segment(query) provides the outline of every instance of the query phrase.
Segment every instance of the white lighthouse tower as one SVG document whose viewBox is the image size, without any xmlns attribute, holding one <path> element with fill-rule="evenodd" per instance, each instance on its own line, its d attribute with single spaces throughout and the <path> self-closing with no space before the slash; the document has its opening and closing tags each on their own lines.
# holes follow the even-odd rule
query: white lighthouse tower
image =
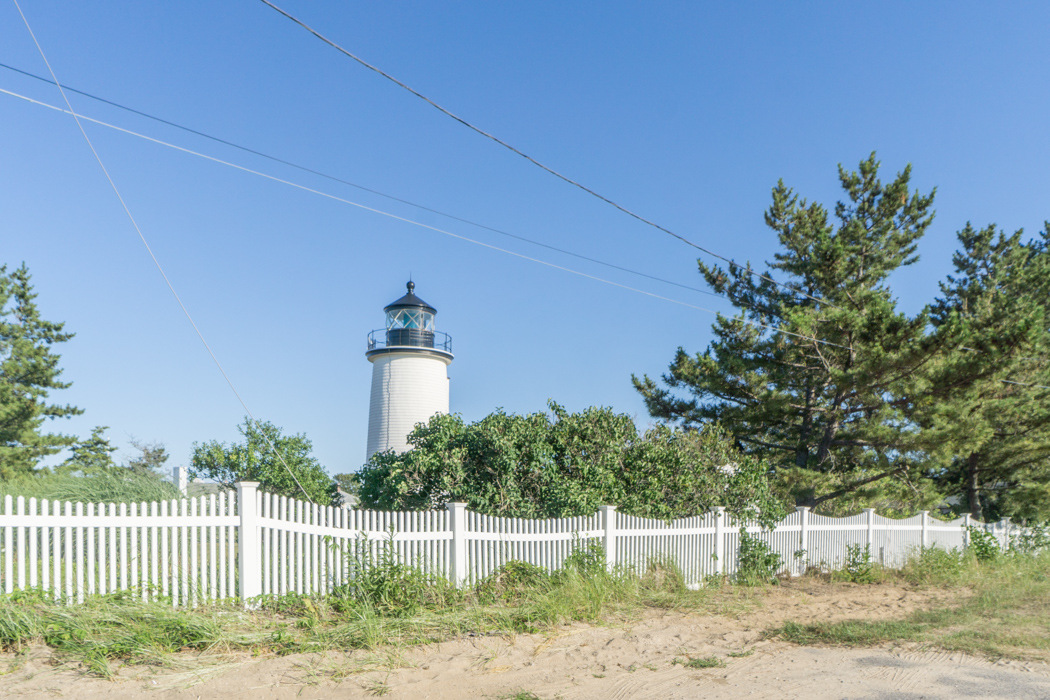
<svg viewBox="0 0 1050 700">
<path fill-rule="evenodd" d="M 414 294 L 415 284 L 410 281 L 407 285 L 407 294 L 384 308 L 386 315 L 386 328 L 369 333 L 366 356 L 373 365 L 366 460 L 375 453 L 390 450 L 404 453 L 409 447 L 406 439 L 417 423 L 427 422 L 434 414 L 449 412 L 449 381 L 446 369 L 453 359 L 450 335 L 435 331 L 434 320 L 437 310 Z"/>
</svg>

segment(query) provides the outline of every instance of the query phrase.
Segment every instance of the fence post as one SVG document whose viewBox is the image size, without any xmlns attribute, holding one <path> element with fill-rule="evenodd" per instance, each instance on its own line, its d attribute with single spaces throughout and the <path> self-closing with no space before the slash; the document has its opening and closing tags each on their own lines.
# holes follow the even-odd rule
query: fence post
<svg viewBox="0 0 1050 700">
<path fill-rule="evenodd" d="M 8 524 L 3 527 L 3 552 L 4 592 L 8 594 L 13 593 L 13 566 L 14 558 L 13 535 L 12 518 L 10 517 L 13 513 L 13 497 L 9 494 L 4 495 L 4 506 L 3 515 L 8 516 L 7 520 Z"/>
<path fill-rule="evenodd" d="M 452 543 L 449 572 L 449 576 L 454 586 L 461 587 L 467 580 L 467 560 L 465 503 L 446 503 L 450 518 L 452 533 Z"/>
<path fill-rule="evenodd" d="M 970 548 L 970 528 L 972 525 L 970 512 L 962 514 L 963 521 L 962 525 L 963 529 L 963 550 Z"/>
<path fill-rule="evenodd" d="M 929 512 L 925 510 L 921 512 L 921 546 L 923 550 L 928 549 L 929 530 L 928 532 L 929 522 Z"/>
<path fill-rule="evenodd" d="M 173 480 L 174 484 L 184 498 L 188 495 L 188 469 L 184 466 L 178 466 L 173 468 Z"/>
<path fill-rule="evenodd" d="M 604 530 L 603 541 L 605 558 L 607 570 L 611 572 L 616 564 L 616 506 L 604 505 L 600 507 L 602 518 L 602 523 Z"/>
<path fill-rule="evenodd" d="M 1010 536 L 1011 522 L 1009 517 L 1004 517 L 1002 520 L 1004 527 L 1004 538 L 1003 545 L 1002 549 L 1005 551 L 1009 549 L 1010 545 L 1011 538 Z"/>
<path fill-rule="evenodd" d="M 725 507 L 718 506 L 713 508 L 715 516 L 715 571 L 716 575 L 722 575 L 726 573 L 724 565 L 725 551 L 724 517 Z"/>
<path fill-rule="evenodd" d="M 256 495 L 259 482 L 237 482 L 237 504 L 239 516 L 238 541 L 239 594 L 246 607 L 251 599 L 261 595 L 262 591 L 261 583 L 260 544 Z"/>
<path fill-rule="evenodd" d="M 796 509 L 800 517 L 800 532 L 799 551 L 803 553 L 802 557 L 798 559 L 800 567 L 799 575 L 805 574 L 808 563 L 808 524 L 810 507 L 806 506 L 798 506 Z"/>
<path fill-rule="evenodd" d="M 874 524 L 875 508 L 867 508 L 863 510 L 867 516 L 867 524 L 866 545 L 868 549 L 869 557 L 872 553 L 874 540 Z"/>
</svg>

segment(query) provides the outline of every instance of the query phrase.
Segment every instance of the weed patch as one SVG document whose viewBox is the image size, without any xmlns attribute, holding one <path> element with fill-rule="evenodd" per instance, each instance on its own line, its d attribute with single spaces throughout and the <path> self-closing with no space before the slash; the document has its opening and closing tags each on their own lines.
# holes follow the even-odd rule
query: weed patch
<svg viewBox="0 0 1050 700">
<path fill-rule="evenodd" d="M 921 642 L 947 649 L 998 658 L 1050 660 L 1050 552 L 1029 556 L 1000 553 L 993 555 L 929 549 L 920 552 L 895 576 L 908 583 L 927 586 L 953 587 L 961 593 L 931 609 L 916 612 L 900 620 L 850 620 L 833 623 L 810 623 L 788 622 L 768 633 L 794 643 L 857 646 L 869 646 L 891 641 Z"/>
<path fill-rule="evenodd" d="M 572 622 L 599 622 L 611 617 L 625 618 L 651 607 L 700 608 L 710 596 L 710 591 L 687 591 L 679 570 L 668 562 L 655 563 L 642 572 L 623 570 L 607 571 L 603 560 L 587 551 L 556 574 L 519 562 L 509 562 L 473 588 L 458 591 L 442 579 L 407 566 L 386 553 L 381 544 L 366 554 L 363 547 L 355 553 L 353 580 L 328 595 L 291 594 L 259 597 L 252 611 L 245 611 L 237 601 L 204 605 L 191 609 L 173 609 L 170 599 L 145 602 L 134 593 L 93 596 L 80 605 L 60 605 L 39 591 L 23 591 L 0 598 L 0 648 L 18 652 L 30 644 L 44 642 L 62 659 L 80 661 L 91 674 L 110 678 L 120 664 L 172 665 L 175 653 L 184 652 L 214 656 L 229 652 L 286 654 L 418 645 L 472 635 L 543 631 Z"/>
<path fill-rule="evenodd" d="M 726 665 L 724 661 L 714 656 L 707 656 L 709 657 L 691 658 L 684 660 L 678 658 L 672 659 L 672 665 L 682 665 L 687 668 L 694 669 L 700 669 L 724 667 Z"/>
<path fill-rule="evenodd" d="M 776 575 L 782 564 L 781 556 L 771 550 L 765 542 L 741 529 L 738 552 L 738 566 L 735 581 L 740 584 L 748 586 L 777 583 Z"/>
</svg>

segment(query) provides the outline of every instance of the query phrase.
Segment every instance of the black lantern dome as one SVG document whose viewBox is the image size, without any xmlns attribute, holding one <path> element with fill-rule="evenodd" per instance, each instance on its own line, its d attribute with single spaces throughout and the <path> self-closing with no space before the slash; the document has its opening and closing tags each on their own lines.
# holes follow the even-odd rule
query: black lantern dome
<svg viewBox="0 0 1050 700">
<path fill-rule="evenodd" d="M 407 293 L 402 297 L 383 308 L 389 315 L 393 310 L 406 309 L 422 309 L 430 313 L 432 317 L 438 311 L 413 293 L 416 285 L 410 280 L 406 285 Z"/>
<path fill-rule="evenodd" d="M 406 285 L 407 293 L 384 308 L 386 317 L 385 348 L 407 347 L 435 349 L 451 355 L 451 341 L 447 334 L 436 332 L 434 320 L 437 312 L 435 308 L 416 295 L 414 282 L 410 281 Z M 369 338 L 369 352 L 379 347 L 373 332 Z"/>
</svg>

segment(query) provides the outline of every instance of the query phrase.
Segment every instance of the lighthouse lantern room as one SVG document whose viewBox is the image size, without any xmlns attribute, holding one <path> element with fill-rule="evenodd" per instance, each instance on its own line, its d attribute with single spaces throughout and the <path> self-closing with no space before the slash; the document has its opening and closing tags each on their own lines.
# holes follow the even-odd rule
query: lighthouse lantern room
<svg viewBox="0 0 1050 700">
<path fill-rule="evenodd" d="M 386 328 L 369 333 L 366 357 L 373 364 L 366 460 L 375 453 L 391 450 L 402 452 L 409 448 L 407 437 L 417 423 L 425 423 L 435 414 L 449 412 L 449 382 L 446 369 L 453 359 L 450 336 L 435 330 L 436 309 L 414 294 L 415 284 L 409 281 L 405 295 L 384 308 L 386 315 Z"/>
</svg>

